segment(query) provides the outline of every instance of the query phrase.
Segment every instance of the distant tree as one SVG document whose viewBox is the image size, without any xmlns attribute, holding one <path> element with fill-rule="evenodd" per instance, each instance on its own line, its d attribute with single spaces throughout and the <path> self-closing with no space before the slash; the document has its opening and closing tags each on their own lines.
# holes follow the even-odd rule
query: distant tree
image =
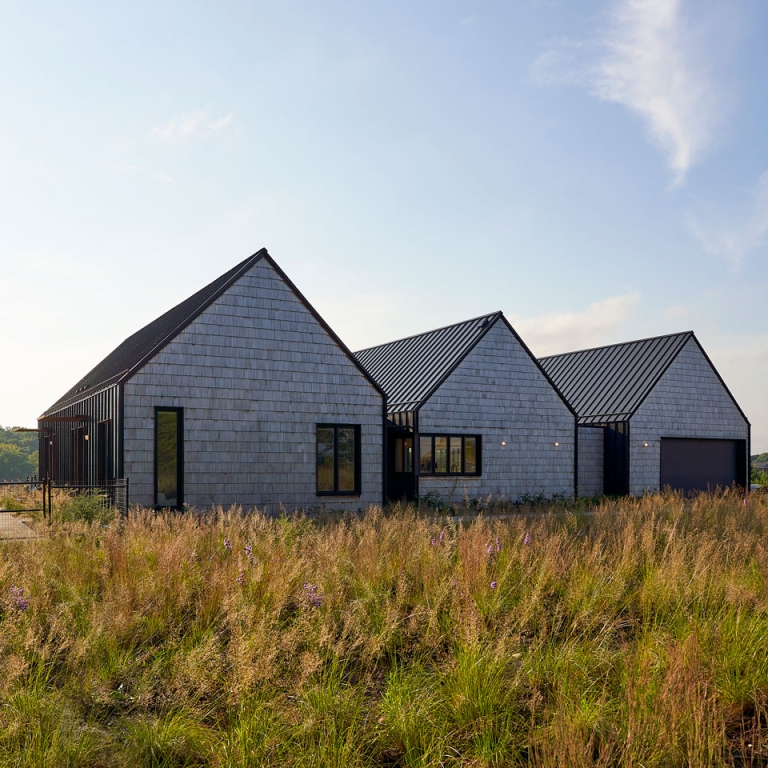
<svg viewBox="0 0 768 768">
<path fill-rule="evenodd" d="M 24 480 L 29 476 L 37 473 L 37 455 L 26 452 L 17 445 L 7 444 L 0 444 L 0 481 L 9 481 Z"/>
</svg>

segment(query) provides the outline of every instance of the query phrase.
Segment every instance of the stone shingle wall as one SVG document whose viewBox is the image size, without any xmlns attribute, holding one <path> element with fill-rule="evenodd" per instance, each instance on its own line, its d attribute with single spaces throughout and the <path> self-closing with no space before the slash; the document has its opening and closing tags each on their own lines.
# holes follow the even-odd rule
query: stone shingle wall
<svg viewBox="0 0 768 768">
<path fill-rule="evenodd" d="M 419 494 L 438 492 L 446 501 L 459 502 L 465 497 L 483 499 L 489 496 L 515 501 L 527 494 L 533 496 L 574 495 L 574 416 L 505 324 L 497 322 L 419 412 L 419 431 L 425 433 L 482 434 L 482 475 L 478 477 L 419 477 Z"/>
<path fill-rule="evenodd" d="M 604 485 L 603 471 L 604 463 L 603 447 L 604 443 L 604 427 L 594 427 L 580 426 L 578 438 L 578 458 L 579 496 L 591 497 L 603 495 Z"/>
<path fill-rule="evenodd" d="M 659 490 L 661 437 L 680 437 L 742 439 L 748 439 L 748 426 L 693 337 L 687 343 L 630 421 L 630 493 L 634 495 Z"/>
<path fill-rule="evenodd" d="M 125 475 L 130 478 L 131 502 L 148 505 L 154 503 L 154 407 L 163 406 L 184 407 L 184 495 L 186 504 L 203 507 L 213 504 L 256 506 L 269 512 L 321 506 L 355 509 L 382 502 L 382 397 L 265 260 L 261 260 L 124 385 Z M 316 426 L 317 422 L 361 424 L 362 494 L 357 497 L 317 497 L 316 492 Z"/>
</svg>

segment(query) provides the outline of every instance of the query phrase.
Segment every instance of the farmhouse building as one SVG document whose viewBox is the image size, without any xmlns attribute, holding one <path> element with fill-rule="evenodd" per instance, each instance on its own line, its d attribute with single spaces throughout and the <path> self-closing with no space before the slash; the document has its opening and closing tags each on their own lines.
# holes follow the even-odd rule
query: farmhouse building
<svg viewBox="0 0 768 768">
<path fill-rule="evenodd" d="M 516 501 L 526 497 L 572 496 L 575 491 L 576 414 L 551 383 L 545 372 L 501 312 L 499 312 L 357 352 L 355 356 L 387 394 L 387 495 L 390 499 L 437 494 L 448 503 L 491 496 Z"/>
<path fill-rule="evenodd" d="M 280 507 L 309 509 L 331 501 L 333 508 L 358 508 L 382 501 L 384 396 L 379 387 L 268 254 L 262 249 L 127 339 L 41 416 L 41 473 L 60 482 L 105 484 L 115 478 L 130 478 L 130 502 L 148 506 L 171 507 L 239 504 L 275 511 Z"/>
<path fill-rule="evenodd" d="M 735 484 L 746 488 L 749 466 L 750 424 L 692 331 L 541 358 L 541 365 L 578 414 L 578 459 L 579 491 L 580 495 L 623 494 L 636 495 L 669 487 L 686 491 L 715 489 Z"/>
</svg>

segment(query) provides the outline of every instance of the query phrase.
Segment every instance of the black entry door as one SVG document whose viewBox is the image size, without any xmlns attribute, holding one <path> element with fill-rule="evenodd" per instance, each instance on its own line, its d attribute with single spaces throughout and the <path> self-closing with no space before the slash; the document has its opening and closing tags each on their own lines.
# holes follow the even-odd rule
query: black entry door
<svg viewBox="0 0 768 768">
<path fill-rule="evenodd" d="M 734 484 L 746 487 L 746 440 L 661 438 L 660 488 L 668 487 L 685 491 L 702 491 L 713 490 L 717 487 L 725 488 Z"/>
<path fill-rule="evenodd" d="M 606 425 L 604 429 L 604 461 L 603 474 L 605 495 L 627 495 L 629 491 L 629 422 L 618 422 Z"/>
<path fill-rule="evenodd" d="M 413 500 L 416 492 L 416 479 L 414 471 L 413 433 L 399 428 L 389 428 L 387 438 L 387 465 L 386 469 L 387 485 L 386 493 L 388 501 Z"/>
</svg>

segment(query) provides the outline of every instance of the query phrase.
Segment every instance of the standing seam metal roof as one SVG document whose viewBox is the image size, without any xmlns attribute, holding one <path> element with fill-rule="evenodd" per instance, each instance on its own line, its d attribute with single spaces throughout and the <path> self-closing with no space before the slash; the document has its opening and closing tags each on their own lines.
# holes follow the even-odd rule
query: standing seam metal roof
<svg viewBox="0 0 768 768">
<path fill-rule="evenodd" d="M 501 316 L 502 312 L 496 312 L 459 323 L 356 352 L 355 356 L 385 392 L 387 397 L 387 409 L 389 413 L 415 411 Z"/>
<path fill-rule="evenodd" d="M 43 414 L 48 415 L 91 395 L 111 385 L 124 382 L 153 357 L 259 261 L 265 259 L 348 357 L 376 389 L 383 394 L 376 382 L 296 287 L 266 250 L 262 248 L 203 288 L 141 329 L 124 341 Z"/>
<path fill-rule="evenodd" d="M 679 333 L 540 358 L 541 365 L 577 413 L 581 424 L 609 423 L 629 419 L 693 335 L 692 331 Z"/>
</svg>

